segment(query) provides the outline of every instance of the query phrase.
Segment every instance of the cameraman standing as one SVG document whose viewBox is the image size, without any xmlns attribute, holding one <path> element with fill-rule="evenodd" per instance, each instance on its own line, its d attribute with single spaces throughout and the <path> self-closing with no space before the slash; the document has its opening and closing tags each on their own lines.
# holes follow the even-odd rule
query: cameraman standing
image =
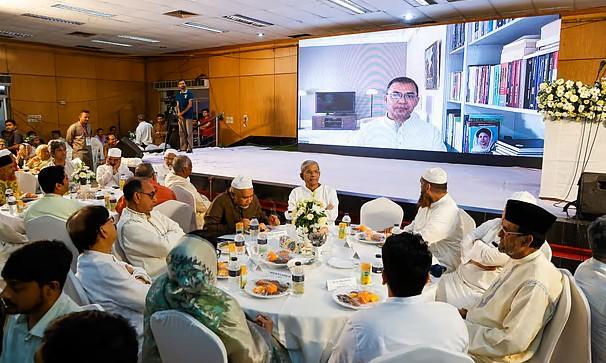
<svg viewBox="0 0 606 363">
<path fill-rule="evenodd" d="M 179 80 L 178 87 L 180 91 L 176 96 L 176 108 L 178 119 L 180 146 L 180 151 L 185 151 L 188 153 L 192 153 L 193 141 L 193 99 L 194 97 L 192 92 L 188 90 L 185 80 Z"/>
</svg>

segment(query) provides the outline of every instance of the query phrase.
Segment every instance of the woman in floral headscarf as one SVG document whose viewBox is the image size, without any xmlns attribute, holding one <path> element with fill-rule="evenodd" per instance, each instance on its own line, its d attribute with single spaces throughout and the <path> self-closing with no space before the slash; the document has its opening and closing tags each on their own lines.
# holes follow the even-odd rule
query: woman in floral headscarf
<svg viewBox="0 0 606 363">
<path fill-rule="evenodd" d="M 154 312 L 172 309 L 187 313 L 217 334 L 225 346 L 230 363 L 277 362 L 291 362 L 286 350 L 271 336 L 273 324 L 269 318 L 259 315 L 254 322 L 247 321 L 243 311 L 235 299 L 222 290 L 216 287 L 217 265 L 216 249 L 209 242 L 197 236 L 189 234 L 184 236 L 167 257 L 168 271 L 157 279 L 152 285 L 147 296 L 144 317 L 144 339 L 142 355 L 142 361 L 148 363 L 160 363 L 161 359 L 150 326 L 150 317 Z"/>
</svg>

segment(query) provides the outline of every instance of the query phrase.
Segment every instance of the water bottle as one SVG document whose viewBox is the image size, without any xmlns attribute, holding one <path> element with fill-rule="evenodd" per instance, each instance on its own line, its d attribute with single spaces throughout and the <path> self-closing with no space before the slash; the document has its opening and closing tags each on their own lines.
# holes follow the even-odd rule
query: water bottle
<svg viewBox="0 0 606 363">
<path fill-rule="evenodd" d="M 15 197 L 12 194 L 8 197 L 7 202 L 9 207 L 9 211 L 11 215 L 15 215 L 16 213 L 16 206 L 17 202 Z"/>
<path fill-rule="evenodd" d="M 382 283 L 382 278 L 383 266 L 382 255 L 380 254 L 375 254 L 374 258 L 372 262 L 372 269 L 371 267 L 372 277 L 373 283 L 376 285 L 381 285 Z"/>
<path fill-rule="evenodd" d="M 243 234 L 237 234 L 234 239 L 235 245 L 236 254 L 237 256 L 241 256 L 245 254 L 246 249 L 245 244 L 245 238 Z"/>
<path fill-rule="evenodd" d="M 302 295 L 304 292 L 305 279 L 304 276 L 304 269 L 300 261 L 296 261 L 294 267 L 292 271 L 292 283 L 293 293 L 297 295 Z"/>
<path fill-rule="evenodd" d="M 230 290 L 234 291 L 238 291 L 240 287 L 240 264 L 237 257 L 233 255 L 230 259 L 228 266 L 228 283 Z"/>
<path fill-rule="evenodd" d="M 250 222 L 250 235 L 253 240 L 254 240 L 257 238 L 259 231 L 259 224 L 258 220 L 254 217 L 253 217 Z"/>
<path fill-rule="evenodd" d="M 346 233 L 347 235 L 351 234 L 351 218 L 348 213 L 345 213 L 342 219 L 342 222 L 346 224 Z"/>
<path fill-rule="evenodd" d="M 268 244 L 267 237 L 267 233 L 265 232 L 260 232 L 257 238 L 256 249 L 256 254 L 261 255 L 267 253 L 267 242 Z"/>
<path fill-rule="evenodd" d="M 12 189 L 8 188 L 5 191 L 5 200 L 7 204 L 8 202 L 9 197 L 13 195 L 13 193 Z"/>
</svg>

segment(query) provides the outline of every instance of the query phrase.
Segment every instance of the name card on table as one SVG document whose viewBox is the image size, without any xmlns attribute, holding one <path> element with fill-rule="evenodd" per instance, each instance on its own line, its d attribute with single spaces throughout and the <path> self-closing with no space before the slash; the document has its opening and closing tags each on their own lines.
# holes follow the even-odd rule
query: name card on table
<svg viewBox="0 0 606 363">
<path fill-rule="evenodd" d="M 333 279 L 335 280 L 327 280 L 327 287 L 328 291 L 332 291 L 339 288 L 349 288 L 347 287 L 355 288 L 357 284 L 355 278 L 351 277 L 352 278 Z"/>
</svg>

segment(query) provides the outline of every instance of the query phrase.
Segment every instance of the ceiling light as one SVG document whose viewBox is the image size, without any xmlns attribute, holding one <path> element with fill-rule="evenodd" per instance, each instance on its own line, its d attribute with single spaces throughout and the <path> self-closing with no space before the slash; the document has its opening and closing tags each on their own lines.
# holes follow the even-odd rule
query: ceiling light
<svg viewBox="0 0 606 363">
<path fill-rule="evenodd" d="M 190 27 L 194 28 L 208 31 L 216 33 L 224 33 L 225 31 L 217 29 L 207 26 L 206 25 L 194 22 L 188 22 L 181 24 L 184 26 Z"/>
<path fill-rule="evenodd" d="M 238 14 L 235 14 L 231 15 L 223 16 L 223 18 L 229 20 L 243 24 L 260 28 L 274 25 L 275 24 L 271 23 L 261 20 L 242 15 Z"/>
<path fill-rule="evenodd" d="M 55 4 L 51 6 L 51 7 L 80 13 L 92 16 L 107 18 L 113 17 L 116 15 L 101 12 L 84 8 L 77 7 L 63 4 Z"/>
<path fill-rule="evenodd" d="M 121 38 L 126 39 L 151 43 L 158 43 L 161 41 L 157 40 L 143 37 L 136 36 L 126 35 L 118 35 L 117 37 Z"/>
<path fill-rule="evenodd" d="M 364 8 L 359 5 L 352 2 L 353 1 L 345 0 L 328 0 L 331 2 L 335 4 L 345 8 L 359 14 L 369 13 L 371 11 L 369 10 Z"/>
<path fill-rule="evenodd" d="M 412 20 L 414 17 L 411 13 L 407 13 L 404 17 L 405 20 L 408 21 Z"/>
<path fill-rule="evenodd" d="M 413 0 L 416 2 L 421 6 L 434 5 L 438 3 L 434 0 Z"/>
<path fill-rule="evenodd" d="M 69 24 L 76 25 L 81 25 L 85 24 L 83 22 L 75 21 L 59 18 L 42 15 L 30 13 L 25 13 L 20 15 L 24 16 L 52 22 Z"/>
<path fill-rule="evenodd" d="M 100 40 L 91 40 L 91 42 L 102 44 L 112 45 L 117 46 L 126 47 L 130 47 L 133 45 L 129 44 L 121 43 L 108 41 Z"/>
<path fill-rule="evenodd" d="M 0 30 L 0 36 L 13 37 L 18 37 L 22 38 L 31 37 L 34 36 L 31 34 L 19 32 L 3 30 Z"/>
<path fill-rule="evenodd" d="M 260 37 L 264 37 L 264 33 L 258 33 L 257 36 Z"/>
</svg>

